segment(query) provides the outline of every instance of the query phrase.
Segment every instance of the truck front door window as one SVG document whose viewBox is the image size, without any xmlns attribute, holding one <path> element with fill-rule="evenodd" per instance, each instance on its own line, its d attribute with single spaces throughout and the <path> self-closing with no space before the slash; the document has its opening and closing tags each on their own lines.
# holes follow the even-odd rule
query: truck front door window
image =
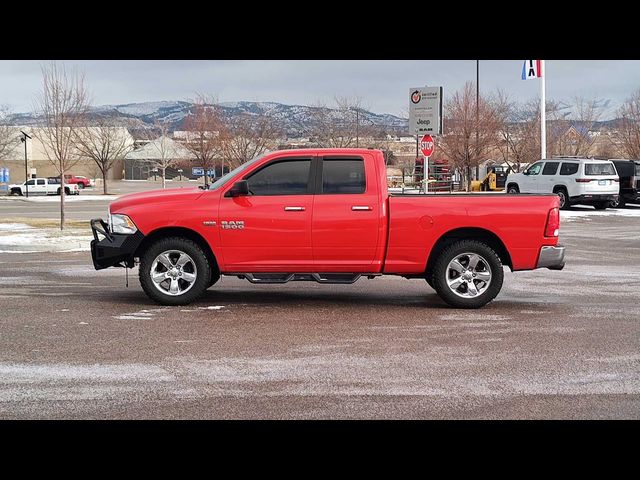
<svg viewBox="0 0 640 480">
<path fill-rule="evenodd" d="M 249 189 L 251 194 L 257 196 L 303 195 L 308 193 L 309 179 L 311 160 L 294 160 L 290 161 L 284 161 L 270 164 L 264 168 L 247 178 Z"/>
</svg>

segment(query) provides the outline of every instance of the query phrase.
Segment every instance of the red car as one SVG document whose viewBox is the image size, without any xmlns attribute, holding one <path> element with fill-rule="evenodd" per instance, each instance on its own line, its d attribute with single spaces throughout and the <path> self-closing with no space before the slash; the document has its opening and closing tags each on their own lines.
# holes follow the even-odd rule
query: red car
<svg viewBox="0 0 640 480">
<path fill-rule="evenodd" d="M 83 176 L 76 176 L 71 174 L 69 175 L 65 175 L 65 183 L 70 184 L 77 184 L 79 189 L 81 189 L 92 186 L 91 185 L 91 180 Z"/>
<path fill-rule="evenodd" d="M 503 284 L 503 264 L 514 271 L 544 268 L 561 270 L 564 266 L 564 247 L 558 245 L 559 219 L 558 195 L 460 194 L 388 194 L 383 153 L 375 149 L 339 149 L 282 150 L 254 159 L 217 180 L 208 190 L 185 188 L 124 195 L 110 205 L 109 224 L 98 218 L 91 221 L 94 238 L 90 248 L 95 269 L 115 266 L 131 268 L 139 261 L 139 279 L 144 290 L 151 299 L 166 305 L 183 305 L 194 301 L 223 275 L 237 276 L 253 283 L 283 283 L 294 280 L 351 284 L 361 277 L 374 278 L 383 274 L 426 280 L 449 306 L 478 309 L 496 297 Z"/>
</svg>

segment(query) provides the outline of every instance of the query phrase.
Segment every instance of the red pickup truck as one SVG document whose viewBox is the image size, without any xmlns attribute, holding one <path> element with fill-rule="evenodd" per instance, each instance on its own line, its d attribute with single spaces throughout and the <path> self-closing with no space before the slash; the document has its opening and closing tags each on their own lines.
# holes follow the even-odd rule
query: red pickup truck
<svg viewBox="0 0 640 480">
<path fill-rule="evenodd" d="M 145 292 L 152 299 L 164 305 L 183 305 L 194 301 L 223 275 L 237 276 L 253 283 L 283 283 L 294 280 L 349 284 L 364 276 L 395 275 L 426 280 L 449 306 L 477 309 L 494 299 L 503 285 L 503 264 L 513 271 L 541 268 L 562 269 L 564 265 L 564 247 L 558 245 L 559 219 L 558 195 L 460 194 L 389 194 L 383 153 L 377 150 L 340 148 L 278 151 L 259 157 L 226 174 L 205 190 L 196 187 L 129 194 L 110 204 L 109 221 L 92 219 L 91 255 L 96 270 L 113 266 L 132 268 L 139 262 L 139 280 Z"/>
</svg>

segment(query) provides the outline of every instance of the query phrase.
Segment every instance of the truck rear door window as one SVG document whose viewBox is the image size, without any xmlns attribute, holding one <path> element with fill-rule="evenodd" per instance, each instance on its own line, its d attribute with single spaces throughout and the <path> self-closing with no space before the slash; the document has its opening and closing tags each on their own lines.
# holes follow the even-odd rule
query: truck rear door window
<svg viewBox="0 0 640 480">
<path fill-rule="evenodd" d="M 576 173 L 577 173 L 579 164 L 576 162 L 563 162 L 560 169 L 560 175 L 572 175 Z"/>
<path fill-rule="evenodd" d="M 365 192 L 366 186 L 364 163 L 363 159 L 324 159 L 322 169 L 322 194 L 361 194 Z"/>
<path fill-rule="evenodd" d="M 290 195 L 303 195 L 308 193 L 311 159 L 304 160 L 295 160 L 272 163 L 261 169 L 247 179 L 250 192 L 254 195 L 259 196 Z"/>
<path fill-rule="evenodd" d="M 558 169 L 559 162 L 546 162 L 542 172 L 542 175 L 555 175 Z"/>
<path fill-rule="evenodd" d="M 600 175 L 616 175 L 616 172 L 612 163 L 585 163 L 585 175 L 593 176 Z"/>
</svg>

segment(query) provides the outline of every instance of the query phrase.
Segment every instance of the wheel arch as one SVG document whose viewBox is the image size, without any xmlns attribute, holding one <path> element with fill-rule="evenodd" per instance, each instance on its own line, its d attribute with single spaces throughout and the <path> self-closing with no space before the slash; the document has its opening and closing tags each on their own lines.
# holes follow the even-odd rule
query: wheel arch
<svg viewBox="0 0 640 480">
<path fill-rule="evenodd" d="M 508 191 L 510 187 L 514 186 L 520 191 L 519 185 L 517 181 L 514 181 L 512 180 L 505 185 L 505 191 Z"/>
<path fill-rule="evenodd" d="M 484 242 L 492 248 L 498 255 L 503 265 L 507 266 L 513 271 L 512 261 L 511 257 L 506 247 L 500 238 L 494 233 L 489 230 L 478 227 L 463 227 L 448 231 L 441 236 L 436 242 L 430 252 L 424 273 L 428 276 L 432 271 L 435 263 L 437 259 L 447 246 L 459 240 L 476 240 Z"/>
<path fill-rule="evenodd" d="M 142 252 L 150 245 L 159 239 L 171 237 L 184 237 L 198 244 L 203 250 L 212 268 L 212 273 L 220 274 L 219 264 L 216 256 L 206 239 L 199 233 L 191 229 L 184 227 L 164 227 L 154 230 L 145 236 L 143 240 L 137 248 L 133 256 L 140 257 Z"/>
</svg>

